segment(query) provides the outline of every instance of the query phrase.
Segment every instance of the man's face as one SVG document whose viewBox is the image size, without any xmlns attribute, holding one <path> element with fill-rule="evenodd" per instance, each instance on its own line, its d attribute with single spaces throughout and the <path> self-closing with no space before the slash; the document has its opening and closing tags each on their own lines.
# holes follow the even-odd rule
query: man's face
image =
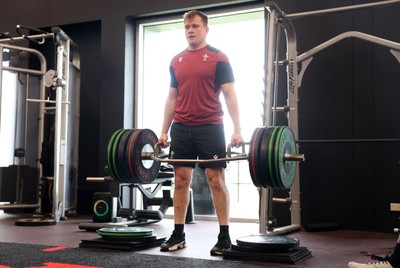
<svg viewBox="0 0 400 268">
<path fill-rule="evenodd" d="M 204 26 L 200 16 L 195 16 L 191 19 L 185 19 L 184 23 L 185 31 L 186 38 L 190 48 L 193 49 L 197 49 L 202 48 L 205 43 L 206 45 L 206 36 L 209 30 L 207 26 Z"/>
</svg>

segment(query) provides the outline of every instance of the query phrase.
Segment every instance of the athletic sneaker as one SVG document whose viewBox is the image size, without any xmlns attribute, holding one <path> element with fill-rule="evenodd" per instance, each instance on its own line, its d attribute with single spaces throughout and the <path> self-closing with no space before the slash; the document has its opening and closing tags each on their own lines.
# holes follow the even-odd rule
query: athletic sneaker
<svg viewBox="0 0 400 268">
<path fill-rule="evenodd" d="M 210 253 L 213 256 L 218 256 L 222 255 L 224 250 L 227 249 L 229 249 L 231 245 L 231 242 L 229 234 L 220 233 L 218 236 L 218 241 L 211 250 Z"/>
<path fill-rule="evenodd" d="M 365 264 L 361 263 L 353 262 L 349 262 L 348 267 L 351 268 L 393 268 L 391 264 L 387 261 L 376 261 L 378 262 L 363 263 Z"/>
<path fill-rule="evenodd" d="M 174 230 L 170 238 L 165 242 L 161 244 L 160 249 L 162 251 L 174 251 L 178 249 L 186 248 L 185 233 L 184 235 L 184 232 L 182 236 L 177 234 Z"/>
</svg>

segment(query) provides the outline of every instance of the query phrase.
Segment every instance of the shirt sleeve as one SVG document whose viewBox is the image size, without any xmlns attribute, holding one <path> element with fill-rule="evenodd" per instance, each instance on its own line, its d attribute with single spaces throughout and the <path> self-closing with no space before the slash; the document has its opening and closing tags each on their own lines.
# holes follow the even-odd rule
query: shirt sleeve
<svg viewBox="0 0 400 268">
<path fill-rule="evenodd" d="M 176 77 L 175 75 L 173 66 L 170 66 L 169 68 L 171 80 L 170 83 L 170 87 L 174 88 L 178 88 Z"/>
<path fill-rule="evenodd" d="M 215 86 L 215 91 L 218 91 L 220 88 L 222 84 L 234 82 L 235 81 L 232 68 L 229 62 L 221 61 L 222 62 L 218 62 L 216 67 Z"/>
</svg>

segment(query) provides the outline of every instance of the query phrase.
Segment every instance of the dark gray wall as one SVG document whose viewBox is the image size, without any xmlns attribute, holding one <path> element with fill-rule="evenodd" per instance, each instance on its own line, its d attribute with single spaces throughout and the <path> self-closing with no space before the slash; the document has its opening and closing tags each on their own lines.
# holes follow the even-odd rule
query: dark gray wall
<svg viewBox="0 0 400 268">
<path fill-rule="evenodd" d="M 125 80 L 125 62 L 135 61 L 125 55 L 125 45 L 136 40 L 126 40 L 127 27 L 138 17 L 173 12 L 182 12 L 188 9 L 221 6 L 246 2 L 257 3 L 252 1 L 161 0 L 157 1 L 57 0 L 50 1 L 42 0 L 29 1 L 5 0 L 2 4 L 2 15 L 0 19 L 0 32 L 13 32 L 16 23 L 38 28 L 60 26 L 79 45 L 82 62 L 82 77 L 79 166 L 79 207 L 81 214 L 90 211 L 92 195 L 94 191 L 105 188 L 105 184 L 91 184 L 84 181 L 87 176 L 103 176 L 106 162 L 106 148 L 109 137 L 117 129 L 123 127 L 123 111 Z M 398 123 L 400 91 L 396 79 L 400 72 L 400 65 L 386 49 L 358 40 L 349 39 L 337 44 L 316 56 L 307 70 L 299 94 L 299 139 L 372 138 L 389 138 L 400 137 L 400 128 Z M 306 154 L 307 161 L 301 164 L 301 185 L 302 223 L 338 222 L 342 228 L 383 231 L 390 232 L 398 223 L 399 214 L 389 211 L 389 202 L 400 202 L 399 185 L 400 172 L 399 167 L 400 148 L 398 143 L 323 144 L 303 143 L 299 149 Z M 297 33 L 299 54 L 345 31 L 356 30 L 399 42 L 400 38 L 397 31 L 400 27 L 400 5 L 389 7 L 303 18 L 293 21 Z M 365 1 L 336 0 L 320 1 L 305 0 L 299 1 L 283 0 L 276 1 L 281 9 L 288 14 L 369 2 Z M 279 205 L 275 211 L 280 225 L 288 223 L 288 209 Z M 275 192 L 285 196 L 287 192 Z"/>
<path fill-rule="evenodd" d="M 348 39 L 334 45 L 315 56 L 305 74 L 299 93 L 299 140 L 320 139 L 359 139 L 400 138 L 400 125 L 398 125 L 400 90 L 395 78 L 400 74 L 400 64 L 386 48 L 356 39 Z M 344 228 L 364 230 L 375 230 L 391 232 L 393 228 L 399 225 L 399 212 L 390 212 L 389 204 L 400 200 L 399 188 L 400 168 L 399 164 L 400 154 L 400 142 L 384 143 L 300 143 L 300 150 L 306 154 L 307 161 L 301 165 L 302 220 L 303 224 L 334 222 Z M 303 18 L 293 21 L 297 33 L 299 54 L 343 32 L 350 31 L 360 31 L 400 43 L 400 37 L 395 29 L 400 26 L 400 5 L 389 7 Z M 304 11 L 371 2 L 364 1 L 300 1 L 278 1 L 288 14 Z"/>
</svg>

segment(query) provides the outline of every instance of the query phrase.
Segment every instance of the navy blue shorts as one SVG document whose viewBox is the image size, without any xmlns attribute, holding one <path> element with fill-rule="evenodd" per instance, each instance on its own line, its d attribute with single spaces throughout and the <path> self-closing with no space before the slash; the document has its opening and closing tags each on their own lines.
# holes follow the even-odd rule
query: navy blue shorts
<svg viewBox="0 0 400 268">
<path fill-rule="evenodd" d="M 221 124 L 217 125 L 213 124 L 200 126 L 187 126 L 180 123 L 172 123 L 170 134 L 171 139 L 169 157 L 171 159 L 213 159 L 216 155 L 219 158 L 226 158 L 226 146 L 224 130 L 224 126 Z M 226 161 L 219 161 L 217 162 L 198 163 L 200 168 L 212 168 L 221 167 L 226 168 Z M 173 163 L 177 166 L 185 166 L 194 167 L 196 163 Z"/>
</svg>

